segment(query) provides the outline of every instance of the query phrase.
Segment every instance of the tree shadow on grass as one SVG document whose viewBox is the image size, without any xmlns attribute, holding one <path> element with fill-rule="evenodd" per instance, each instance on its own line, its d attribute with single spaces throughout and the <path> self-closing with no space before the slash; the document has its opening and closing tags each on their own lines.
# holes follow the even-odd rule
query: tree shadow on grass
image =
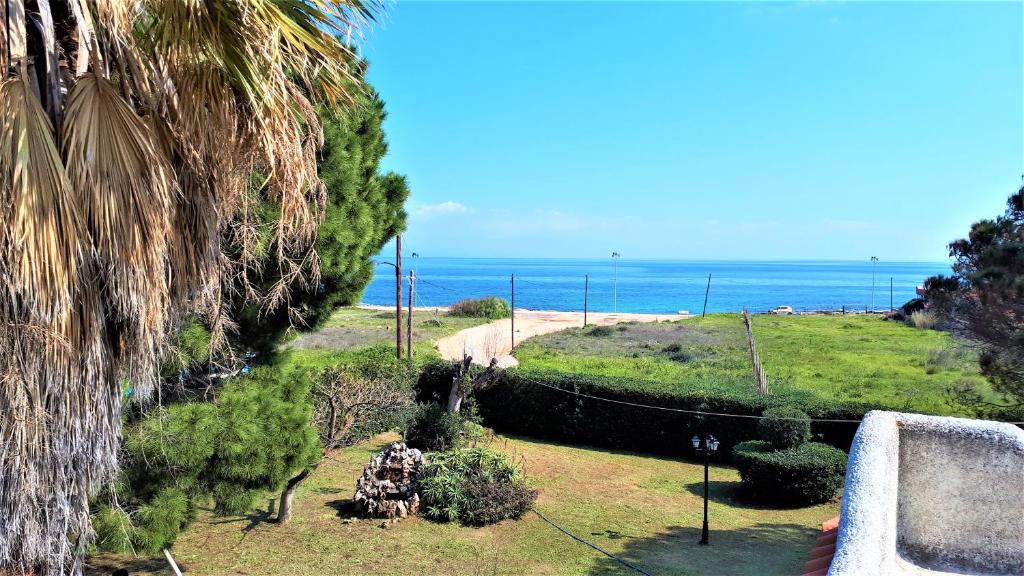
<svg viewBox="0 0 1024 576">
<path fill-rule="evenodd" d="M 761 510 L 792 510 L 806 507 L 806 505 L 794 505 L 782 503 L 769 503 L 758 501 L 746 495 L 742 483 L 737 481 L 710 481 L 708 489 L 710 501 L 735 508 Z M 704 496 L 704 486 L 702 481 L 686 484 L 685 489 L 692 494 L 700 498 Z"/>
<path fill-rule="evenodd" d="M 699 526 L 673 526 L 652 537 L 627 540 L 616 556 L 654 576 L 759 576 L 799 574 L 809 552 L 813 547 L 819 531 L 802 525 L 759 523 L 753 526 L 731 530 L 709 530 L 709 545 L 700 545 L 701 530 Z M 587 574 L 594 576 L 619 575 L 636 576 L 637 572 L 612 559 L 602 555 Z M 602 545 L 604 539 L 595 539 L 594 544 Z"/>
<path fill-rule="evenodd" d="M 242 537 L 239 541 L 239 544 L 244 541 L 247 536 L 262 525 L 268 523 L 276 523 L 276 517 L 275 508 L 276 500 L 271 498 L 266 509 L 257 509 L 249 513 L 244 515 L 225 517 L 218 519 L 211 520 L 209 524 L 224 524 L 245 522 L 246 523 L 241 529 Z"/>
</svg>

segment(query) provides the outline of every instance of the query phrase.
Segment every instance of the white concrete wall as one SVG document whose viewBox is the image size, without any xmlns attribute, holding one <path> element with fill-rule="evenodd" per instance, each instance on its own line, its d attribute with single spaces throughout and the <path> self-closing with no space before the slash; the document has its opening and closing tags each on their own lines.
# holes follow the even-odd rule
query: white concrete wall
<svg viewBox="0 0 1024 576">
<path fill-rule="evenodd" d="M 926 574 L 1024 575 L 1024 430 L 1004 423 L 875 411 L 865 416 L 854 440 L 848 466 L 836 552 L 829 572 L 830 576 Z"/>
</svg>

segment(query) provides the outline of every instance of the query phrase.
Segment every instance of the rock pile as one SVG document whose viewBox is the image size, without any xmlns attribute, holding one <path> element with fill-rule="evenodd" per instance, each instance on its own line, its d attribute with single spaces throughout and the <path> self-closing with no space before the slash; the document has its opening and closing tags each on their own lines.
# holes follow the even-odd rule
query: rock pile
<svg viewBox="0 0 1024 576">
<path fill-rule="evenodd" d="M 379 454 L 373 457 L 356 483 L 356 491 L 353 498 L 356 511 L 360 514 L 371 517 L 400 518 L 416 513 L 419 509 L 420 499 L 418 492 L 420 486 L 418 478 L 425 459 L 419 449 L 409 449 L 403 442 L 393 442 L 390 446 Z"/>
</svg>

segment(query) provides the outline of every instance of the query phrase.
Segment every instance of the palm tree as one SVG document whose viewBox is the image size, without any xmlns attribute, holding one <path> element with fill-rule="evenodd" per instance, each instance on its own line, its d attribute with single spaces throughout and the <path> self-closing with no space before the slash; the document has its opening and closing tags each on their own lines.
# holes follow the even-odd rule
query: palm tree
<svg viewBox="0 0 1024 576">
<path fill-rule="evenodd" d="M 87 499 L 116 472 L 121 404 L 126 395 L 144 398 L 155 388 L 158 361 L 182 316 L 203 313 L 219 335 L 231 322 L 221 314 L 221 286 L 235 286 L 275 307 L 286 300 L 290 283 L 316 280 L 316 257 L 311 248 L 323 198 L 314 160 L 321 136 L 315 108 L 318 103 L 352 102 L 358 86 L 346 37 L 370 23 L 381 6 L 361 0 L 0 0 L 5 25 L 0 50 L 4 79 L 0 87 L 0 286 L 0 560 L 0 569 L 48 574 L 80 573 L 82 552 L 91 540 Z M 258 254 L 273 253 L 283 281 L 261 295 L 246 282 Z M 257 214 L 271 204 L 276 214 L 269 231 Z"/>
</svg>

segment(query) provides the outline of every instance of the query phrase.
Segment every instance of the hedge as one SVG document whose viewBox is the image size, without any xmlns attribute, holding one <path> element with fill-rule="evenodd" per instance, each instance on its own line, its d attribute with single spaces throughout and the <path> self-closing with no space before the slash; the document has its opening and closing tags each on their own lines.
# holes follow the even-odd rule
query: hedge
<svg viewBox="0 0 1024 576">
<path fill-rule="evenodd" d="M 785 407 L 799 409 L 814 419 L 854 420 L 855 422 L 812 422 L 812 439 L 848 451 L 860 420 L 869 410 L 893 408 L 871 403 L 828 401 L 803 390 L 776 390 L 769 397 L 731 382 L 708 382 L 699 387 L 679 385 L 673 388 L 643 379 L 573 374 L 520 367 L 505 373 L 498 385 L 467 400 L 474 403 L 485 425 L 499 431 L 571 443 L 680 456 L 694 456 L 689 438 L 700 432 L 713 433 L 721 442 L 718 459 L 728 460 L 734 444 L 759 437 L 758 419 L 692 415 L 623 405 L 585 398 L 543 387 L 534 381 L 577 392 L 614 400 L 662 407 L 760 417 L 768 408 Z M 424 369 L 417 385 L 421 401 L 446 399 L 454 371 L 450 363 L 436 362 Z M 1024 407 L 998 413 L 998 420 L 1024 421 Z"/>
<path fill-rule="evenodd" d="M 702 387 L 680 387 L 671 390 L 642 379 L 569 374 L 520 368 L 506 373 L 500 383 L 492 389 L 477 395 L 478 409 L 485 425 L 501 431 L 572 443 L 663 454 L 693 456 L 689 439 L 696 433 L 711 432 L 721 441 L 720 458 L 727 460 L 734 444 L 758 437 L 758 419 L 702 416 L 616 404 L 577 396 L 544 387 L 530 381 L 537 381 L 563 389 L 614 400 L 670 408 L 752 416 L 759 416 L 768 408 L 786 406 L 798 408 L 813 418 L 857 420 L 851 423 L 814 422 L 812 429 L 814 438 L 847 451 L 860 420 L 866 412 L 877 407 L 865 404 L 826 402 L 804 391 L 781 391 L 765 397 L 754 390 L 743 390 L 710 383 Z M 420 385 L 430 386 L 422 377 Z"/>
<path fill-rule="evenodd" d="M 847 460 L 846 454 L 832 446 L 812 442 L 784 450 L 776 450 L 766 441 L 755 440 L 737 444 L 733 450 L 733 461 L 739 472 L 747 495 L 760 501 L 781 503 L 801 506 L 829 501 L 835 496 L 843 481 Z"/>
</svg>

